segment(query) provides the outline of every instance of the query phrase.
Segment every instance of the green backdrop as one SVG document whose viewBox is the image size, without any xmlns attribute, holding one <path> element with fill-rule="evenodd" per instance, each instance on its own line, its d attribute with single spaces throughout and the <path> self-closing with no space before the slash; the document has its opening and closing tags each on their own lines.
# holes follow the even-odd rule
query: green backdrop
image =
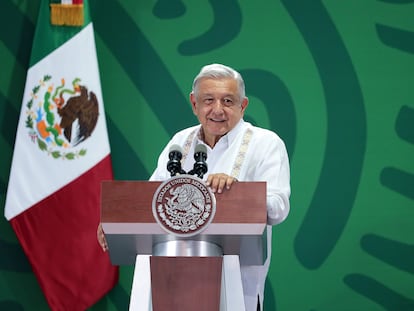
<svg viewBox="0 0 414 311">
<path fill-rule="evenodd" d="M 208 1 L 186 0 L 114 0 L 108 1 L 90 0 L 112 153 L 115 177 L 122 180 L 145 180 L 155 167 L 157 155 L 174 131 L 196 123 L 188 101 L 192 79 L 203 64 L 215 62 L 225 63 L 239 70 L 245 78 L 250 102 L 246 117 L 251 123 L 277 131 L 286 142 L 291 162 L 291 213 L 284 223 L 274 228 L 273 255 L 266 289 L 265 310 L 289 311 L 414 310 L 414 0 L 408 0 L 335 0 L 256 0 L 212 0 Z M 18 118 L 40 0 L 2 0 L 0 6 L 0 204 L 3 211 Z M 0 216 L 0 310 L 48 310 L 46 302 L 12 229 L 4 218 Z M 128 310 L 133 267 L 122 267 L 119 285 L 90 310 Z"/>
</svg>

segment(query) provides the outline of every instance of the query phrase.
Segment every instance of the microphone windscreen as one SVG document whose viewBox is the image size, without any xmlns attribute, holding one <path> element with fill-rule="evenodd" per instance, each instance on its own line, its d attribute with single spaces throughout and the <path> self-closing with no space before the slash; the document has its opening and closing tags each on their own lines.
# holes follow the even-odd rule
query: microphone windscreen
<svg viewBox="0 0 414 311">
<path fill-rule="evenodd" d="M 207 147 L 203 144 L 198 144 L 195 148 L 195 153 L 201 152 L 207 154 Z"/>
<path fill-rule="evenodd" d="M 178 152 L 182 154 L 183 152 L 183 150 L 181 146 L 177 144 L 175 144 L 171 146 L 169 150 L 169 152 Z"/>
</svg>

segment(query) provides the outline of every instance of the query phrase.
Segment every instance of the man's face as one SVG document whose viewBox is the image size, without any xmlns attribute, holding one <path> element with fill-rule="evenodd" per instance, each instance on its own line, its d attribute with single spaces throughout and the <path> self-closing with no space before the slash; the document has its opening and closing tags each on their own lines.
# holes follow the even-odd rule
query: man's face
<svg viewBox="0 0 414 311">
<path fill-rule="evenodd" d="M 190 99 L 194 113 L 197 117 L 204 131 L 204 138 L 206 143 L 212 147 L 224 135 L 234 128 L 243 116 L 248 103 L 247 98 L 240 100 L 238 85 L 236 80 L 228 78 L 222 79 L 214 79 L 206 78 L 199 81 L 197 96 L 191 92 Z"/>
</svg>

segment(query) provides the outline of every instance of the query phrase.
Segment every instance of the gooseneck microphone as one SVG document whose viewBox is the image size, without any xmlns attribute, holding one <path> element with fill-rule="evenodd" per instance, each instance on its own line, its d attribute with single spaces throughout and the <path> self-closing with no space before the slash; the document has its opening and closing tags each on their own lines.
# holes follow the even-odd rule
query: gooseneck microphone
<svg viewBox="0 0 414 311">
<path fill-rule="evenodd" d="M 181 167 L 182 152 L 182 148 L 178 145 L 175 144 L 170 147 L 169 156 L 169 160 L 167 164 L 167 169 L 170 173 L 171 177 L 175 176 L 178 174 L 185 174 L 185 172 Z"/>
<path fill-rule="evenodd" d="M 193 168 L 188 174 L 192 175 L 197 174 L 198 177 L 202 179 L 204 174 L 207 172 L 208 168 L 206 161 L 207 157 L 207 150 L 206 146 L 202 144 L 198 144 L 195 148 L 194 156 L 195 162 Z"/>
</svg>

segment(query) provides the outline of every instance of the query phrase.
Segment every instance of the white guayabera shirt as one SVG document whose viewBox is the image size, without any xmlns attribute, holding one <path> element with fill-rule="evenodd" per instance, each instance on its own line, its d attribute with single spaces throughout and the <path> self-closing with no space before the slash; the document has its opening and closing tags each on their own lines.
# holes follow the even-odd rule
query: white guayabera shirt
<svg viewBox="0 0 414 311">
<path fill-rule="evenodd" d="M 267 237 L 268 256 L 264 264 L 260 266 L 242 266 L 241 270 L 246 310 L 256 310 L 258 294 L 259 295 L 262 307 L 263 303 L 264 285 L 270 262 L 271 246 L 271 226 L 280 223 L 287 217 L 290 207 L 289 201 L 290 193 L 290 174 L 289 161 L 285 145 L 279 136 L 274 132 L 254 126 L 247 122 L 241 120 L 236 127 L 220 139 L 212 150 L 207 144 L 207 159 L 208 171 L 204 177 L 205 180 L 210 173 L 224 173 L 232 176 L 241 181 L 265 181 L 267 190 L 267 212 L 268 216 Z M 177 144 L 183 148 L 182 168 L 187 172 L 193 168 L 194 161 L 193 157 L 195 146 L 201 143 L 200 134 L 201 124 L 183 130 L 175 134 L 159 156 L 157 167 L 149 179 L 153 181 L 163 181 L 170 178 L 170 174 L 167 169 L 168 156 L 171 146 Z"/>
</svg>

